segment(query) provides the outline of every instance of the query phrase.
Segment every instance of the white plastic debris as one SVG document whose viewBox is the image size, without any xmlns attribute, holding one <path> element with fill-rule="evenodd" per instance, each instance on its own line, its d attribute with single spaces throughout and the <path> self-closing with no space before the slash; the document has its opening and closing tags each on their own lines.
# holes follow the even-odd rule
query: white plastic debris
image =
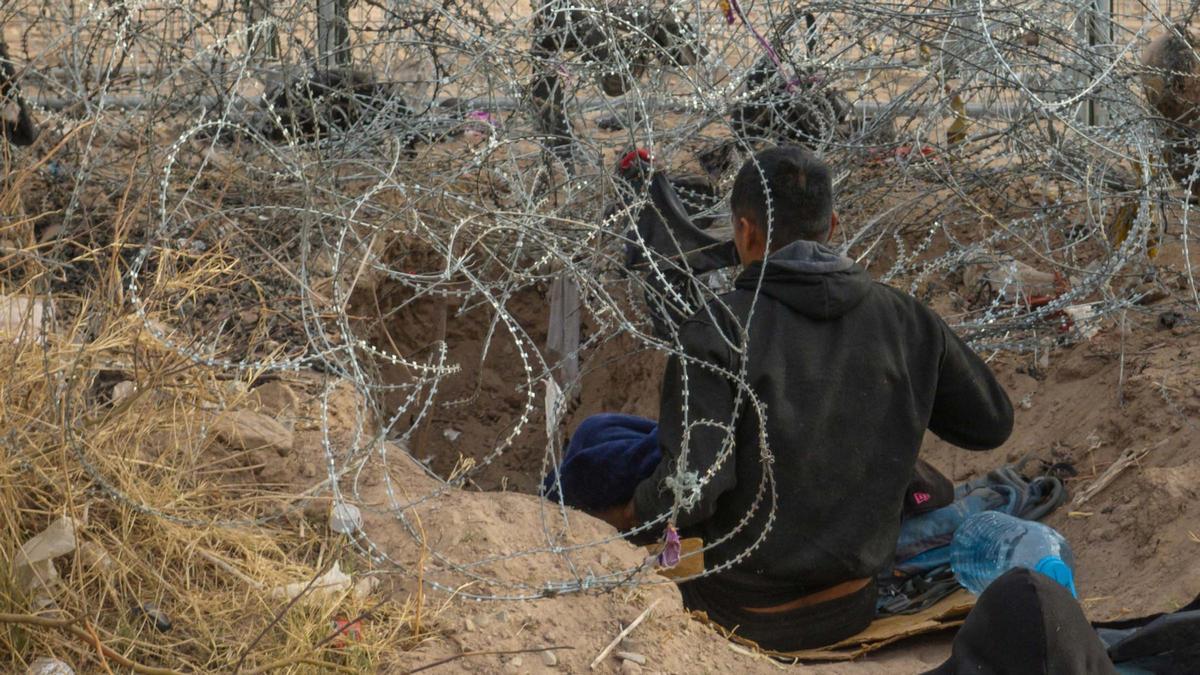
<svg viewBox="0 0 1200 675">
<path fill-rule="evenodd" d="M 1095 336 L 1100 330 L 1100 323 L 1097 317 L 1096 307 L 1091 304 L 1082 304 L 1065 307 L 1063 311 L 1069 316 L 1072 323 L 1083 339 L 1089 340 Z"/>
<path fill-rule="evenodd" d="M 333 506 L 330 515 L 330 528 L 335 532 L 349 535 L 361 529 L 363 524 L 362 516 L 360 510 L 354 505 L 342 502 Z"/>
<path fill-rule="evenodd" d="M 1007 257 L 986 256 L 964 268 L 963 281 L 969 292 L 976 292 L 986 288 L 1006 302 L 1027 302 L 1038 297 L 1051 297 L 1057 294 L 1060 281 L 1054 274 L 1038 270 L 1023 262 Z"/>
<path fill-rule="evenodd" d="M 453 443 L 457 441 L 461 436 L 462 432 L 451 428 L 447 428 L 443 430 L 443 435 L 449 442 Z"/>
<path fill-rule="evenodd" d="M 42 532 L 26 541 L 17 552 L 13 564 L 13 578 L 18 589 L 27 594 L 33 594 L 33 605 L 40 609 L 53 603 L 49 590 L 58 582 L 59 576 L 53 564 L 53 559 L 76 550 L 75 534 L 76 522 L 64 516 L 54 521 Z"/>
<path fill-rule="evenodd" d="M 66 663 L 56 658 L 40 657 L 31 663 L 25 675 L 75 675 L 74 669 Z"/>
<path fill-rule="evenodd" d="M 544 379 L 545 389 L 545 397 L 544 401 L 547 433 L 554 433 L 557 429 L 559 408 L 562 398 L 562 392 L 555 379 L 551 376 Z"/>
<path fill-rule="evenodd" d="M 351 577 L 340 570 L 340 563 L 335 562 L 330 570 L 315 581 L 310 587 L 308 581 L 302 581 L 275 588 L 271 592 L 273 597 L 291 600 L 304 593 L 308 588 L 308 595 L 322 597 L 339 594 L 351 588 L 352 582 Z"/>
</svg>

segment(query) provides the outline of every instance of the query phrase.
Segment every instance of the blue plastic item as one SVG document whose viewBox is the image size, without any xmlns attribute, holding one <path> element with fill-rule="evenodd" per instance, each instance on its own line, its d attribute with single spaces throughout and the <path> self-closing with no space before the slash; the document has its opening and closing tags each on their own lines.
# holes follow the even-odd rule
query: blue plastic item
<svg viewBox="0 0 1200 675">
<path fill-rule="evenodd" d="M 1042 573 L 1058 582 L 1078 598 L 1073 573 L 1074 561 L 1068 542 L 1056 530 L 1035 521 L 1023 520 L 993 510 L 969 516 L 955 533 L 951 546 L 950 561 L 953 572 L 960 583 L 971 592 L 978 595 L 995 579 L 1011 569 L 1022 567 Z"/>
</svg>

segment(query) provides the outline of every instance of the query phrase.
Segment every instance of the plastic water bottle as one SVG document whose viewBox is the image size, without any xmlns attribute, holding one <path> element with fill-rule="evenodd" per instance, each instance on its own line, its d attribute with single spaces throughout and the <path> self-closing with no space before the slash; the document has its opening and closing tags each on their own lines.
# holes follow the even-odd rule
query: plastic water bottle
<svg viewBox="0 0 1200 675">
<path fill-rule="evenodd" d="M 995 579 L 1014 568 L 1021 567 L 1036 571 L 1052 578 L 1077 597 L 1073 574 L 1074 558 L 1067 541 L 1055 530 L 1038 522 L 1023 520 L 996 511 L 988 511 L 969 516 L 957 530 L 952 541 L 950 556 L 952 570 L 960 583 L 971 592 L 978 595 Z"/>
</svg>

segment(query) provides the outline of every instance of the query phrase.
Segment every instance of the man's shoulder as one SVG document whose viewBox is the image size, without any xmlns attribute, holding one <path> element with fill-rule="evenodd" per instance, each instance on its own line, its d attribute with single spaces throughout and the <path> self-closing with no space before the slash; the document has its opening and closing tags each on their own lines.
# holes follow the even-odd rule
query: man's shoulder
<svg viewBox="0 0 1200 675">
<path fill-rule="evenodd" d="M 872 281 L 872 290 L 878 301 L 896 304 L 927 318 L 933 318 L 938 316 L 936 312 L 918 298 L 902 290 L 880 281 Z"/>
<path fill-rule="evenodd" d="M 734 288 L 714 296 L 701 306 L 686 319 L 684 323 L 694 323 L 703 325 L 711 329 L 716 328 L 724 331 L 737 330 L 747 319 L 754 302 L 754 292 L 742 289 Z M 771 301 L 766 295 L 760 295 L 759 302 Z"/>
<path fill-rule="evenodd" d="M 882 282 L 875 281 L 871 295 L 875 296 L 874 302 L 879 303 L 881 307 L 890 305 L 895 321 L 895 329 L 920 340 L 932 340 L 940 344 L 947 329 L 944 319 L 933 309 L 916 297 L 899 289 Z"/>
<path fill-rule="evenodd" d="M 698 346 L 702 343 L 713 345 L 717 343 L 736 344 L 740 339 L 741 328 L 746 315 L 747 300 L 735 289 L 718 295 L 712 298 L 683 320 L 678 327 L 679 340 L 686 346 Z"/>
</svg>

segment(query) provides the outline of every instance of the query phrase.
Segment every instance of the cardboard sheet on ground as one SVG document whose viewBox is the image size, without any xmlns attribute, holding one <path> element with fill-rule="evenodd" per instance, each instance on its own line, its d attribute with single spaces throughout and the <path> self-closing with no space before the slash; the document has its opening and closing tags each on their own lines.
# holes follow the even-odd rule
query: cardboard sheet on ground
<svg viewBox="0 0 1200 675">
<path fill-rule="evenodd" d="M 707 624 L 720 632 L 733 642 L 753 648 L 766 655 L 796 662 L 834 662 L 854 660 L 879 649 L 913 637 L 939 632 L 960 626 L 975 603 L 976 597 L 964 590 L 959 590 L 921 612 L 909 615 L 892 615 L 877 619 L 862 632 L 826 647 L 790 652 L 781 652 L 760 649 L 754 642 L 730 633 L 722 627 L 711 622 L 705 612 L 692 612 L 693 618 Z"/>
<path fill-rule="evenodd" d="M 975 603 L 975 596 L 961 589 L 924 610 L 910 615 L 892 615 L 877 619 L 862 632 L 826 647 L 792 652 L 778 652 L 760 649 L 755 643 L 730 633 L 722 627 L 712 623 L 704 612 L 693 612 L 693 617 L 713 627 L 734 642 L 758 649 L 764 654 L 796 661 L 845 661 L 852 660 L 891 644 L 913 637 L 959 627 Z M 703 542 L 695 537 L 681 540 L 681 562 L 676 567 L 658 570 L 659 575 L 675 580 L 697 575 L 703 571 Z M 662 547 L 652 546 L 646 549 L 655 554 Z"/>
</svg>

